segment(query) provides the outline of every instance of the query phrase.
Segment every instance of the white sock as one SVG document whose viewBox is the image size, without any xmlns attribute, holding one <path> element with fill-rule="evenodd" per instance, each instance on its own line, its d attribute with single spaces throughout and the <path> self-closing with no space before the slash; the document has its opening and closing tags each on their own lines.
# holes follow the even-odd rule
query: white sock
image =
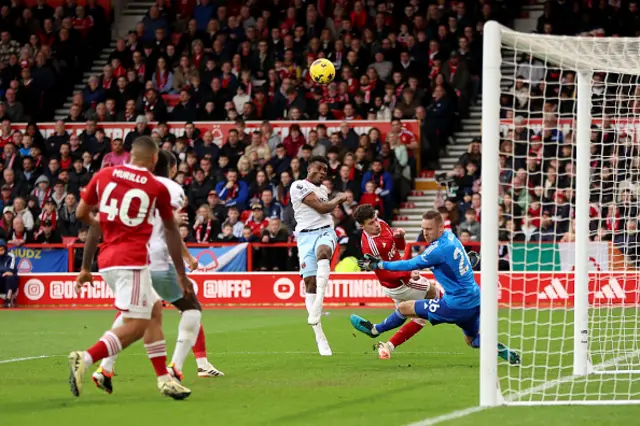
<svg viewBox="0 0 640 426">
<path fill-rule="evenodd" d="M 309 313 L 311 313 L 313 308 L 313 305 L 316 299 L 316 294 L 306 293 L 305 298 L 305 305 L 308 312 Z"/>
<path fill-rule="evenodd" d="M 317 295 L 308 293 L 305 296 L 305 303 L 307 311 L 311 313 L 314 304 L 317 297 Z M 316 340 L 321 339 L 327 339 L 323 331 L 321 324 L 319 324 L 312 326 L 316 336 Z"/>
<path fill-rule="evenodd" d="M 196 360 L 197 366 L 198 368 L 203 369 L 207 369 L 209 364 L 209 363 L 207 358 L 197 358 Z"/>
<path fill-rule="evenodd" d="M 186 357 L 195 343 L 199 330 L 201 319 L 201 312 L 198 310 L 193 309 L 182 312 L 179 324 L 179 329 L 176 346 L 173 353 L 172 362 L 175 366 L 177 370 L 182 371 L 183 365 Z"/>
<path fill-rule="evenodd" d="M 110 357 L 105 358 L 101 361 L 100 366 L 103 370 L 109 373 L 112 373 L 114 369 L 114 365 L 117 359 L 118 355 L 117 354 Z M 118 315 L 115 319 L 112 325 L 112 330 L 118 328 L 124 324 L 124 319 L 122 315 Z"/>
<path fill-rule="evenodd" d="M 89 353 L 85 351 L 83 356 L 83 360 L 87 368 L 91 366 L 94 362 L 93 359 Z"/>
<path fill-rule="evenodd" d="M 316 298 L 314 302 L 313 311 L 316 312 L 321 312 L 322 310 L 325 293 L 329 278 L 330 272 L 330 261 L 326 259 L 322 259 L 317 262 L 316 285 Z"/>
</svg>

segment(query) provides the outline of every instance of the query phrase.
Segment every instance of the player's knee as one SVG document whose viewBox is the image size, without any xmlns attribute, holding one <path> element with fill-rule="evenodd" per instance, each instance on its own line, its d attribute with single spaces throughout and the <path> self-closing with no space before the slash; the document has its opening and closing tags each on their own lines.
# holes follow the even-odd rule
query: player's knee
<svg viewBox="0 0 640 426">
<path fill-rule="evenodd" d="M 332 256 L 332 251 L 330 247 L 325 245 L 322 245 L 317 248 L 316 254 L 318 260 L 330 260 Z"/>
<path fill-rule="evenodd" d="M 172 303 L 179 311 L 184 312 L 190 310 L 194 310 L 201 311 L 202 308 L 199 302 L 195 296 L 191 295 L 177 300 Z"/>
<path fill-rule="evenodd" d="M 414 301 L 404 301 L 398 304 L 398 310 L 402 315 L 406 317 L 409 316 L 415 316 L 415 312 Z"/>
<path fill-rule="evenodd" d="M 308 277 L 304 278 L 305 287 L 305 291 L 306 293 L 315 294 L 317 289 L 316 282 L 316 277 L 314 276 L 312 277 Z"/>
<path fill-rule="evenodd" d="M 425 326 L 427 322 L 425 319 L 421 318 L 413 318 L 412 321 L 422 326 Z"/>
<path fill-rule="evenodd" d="M 162 318 L 162 302 L 158 300 L 154 304 L 151 313 L 151 321 L 154 322 L 161 322 Z"/>
</svg>

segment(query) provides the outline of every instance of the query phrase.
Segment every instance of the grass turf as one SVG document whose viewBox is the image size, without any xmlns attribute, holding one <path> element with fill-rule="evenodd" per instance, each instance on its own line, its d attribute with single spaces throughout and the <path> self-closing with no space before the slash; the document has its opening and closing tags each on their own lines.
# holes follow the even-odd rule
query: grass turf
<svg viewBox="0 0 640 426">
<path fill-rule="evenodd" d="M 194 392 L 187 401 L 179 402 L 161 397 L 156 389 L 153 370 L 140 343 L 125 351 L 117 362 L 113 396 L 97 391 L 87 376 L 83 395 L 77 399 L 71 396 L 67 384 L 68 372 L 66 356 L 70 350 L 84 349 L 96 341 L 112 321 L 114 313 L 107 311 L 1 311 L 0 317 L 0 425 L 28 424 L 112 426 L 172 424 L 189 425 L 206 423 L 244 425 L 400 425 L 478 405 L 479 354 L 464 345 L 461 332 L 452 326 L 429 327 L 399 349 L 389 361 L 379 361 L 371 348 L 375 340 L 354 333 L 348 321 L 349 310 L 335 310 L 323 318 L 324 327 L 335 354 L 331 357 L 318 357 L 312 331 L 305 325 L 306 313 L 300 310 L 207 310 L 203 316 L 210 360 L 227 376 L 213 379 L 197 379 L 192 355 L 185 364 L 185 383 Z M 546 423 L 591 425 L 636 424 L 640 409 L 632 406 L 591 406 L 587 407 L 513 407 L 492 409 L 443 423 L 450 425 L 537 425 Z M 171 351 L 176 337 L 178 316 L 175 311 L 165 311 L 165 328 L 168 345 Z M 388 315 L 389 310 L 355 310 L 373 321 Z M 38 356 L 48 357 L 19 361 L 15 359 Z"/>
</svg>

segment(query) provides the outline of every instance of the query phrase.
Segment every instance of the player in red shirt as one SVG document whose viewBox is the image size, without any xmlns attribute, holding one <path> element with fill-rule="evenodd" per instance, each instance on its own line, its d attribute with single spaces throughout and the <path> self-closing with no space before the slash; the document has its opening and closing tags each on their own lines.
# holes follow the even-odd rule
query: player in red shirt
<svg viewBox="0 0 640 426">
<path fill-rule="evenodd" d="M 161 322 L 162 303 L 152 287 L 148 265 L 149 257 L 147 246 L 152 233 L 156 207 L 164 223 L 168 250 L 174 263 L 179 283 L 185 294 L 193 294 L 193 286 L 186 276 L 181 251 L 182 243 L 171 205 L 170 194 L 165 186 L 151 173 L 158 159 L 158 146 L 150 137 L 144 136 L 134 140 L 131 153 L 131 164 L 105 168 L 95 174 L 81 195 L 81 200 L 77 208 L 76 217 L 91 226 L 90 234 L 98 235 L 102 231 L 103 243 L 98 259 L 100 273 L 115 295 L 114 306 L 123 313 L 124 325 L 107 331 L 100 340 L 86 351 L 74 351 L 68 356 L 70 371 L 70 385 L 73 396 L 79 396 L 82 390 L 82 380 L 87 370 L 93 363 L 114 355 L 144 336 L 145 347 L 158 377 L 158 388 L 162 394 L 177 399 L 184 399 L 192 393 L 169 374 L 166 364 L 166 344 L 162 333 Z M 92 283 L 93 278 L 85 263 L 76 280 L 76 290 L 81 291 L 84 283 Z M 84 248 L 95 253 L 95 246 Z M 95 215 L 91 210 L 98 206 L 98 211 Z M 95 235 L 89 241 L 97 241 Z"/>
<path fill-rule="evenodd" d="M 354 212 L 353 216 L 363 229 L 361 240 L 362 251 L 363 255 L 369 254 L 386 261 L 394 261 L 403 259 L 398 251 L 405 249 L 404 230 L 400 229 L 393 229 L 383 220 L 378 219 L 375 208 L 370 205 L 358 205 Z M 403 272 L 397 272 L 377 269 L 375 273 L 386 295 L 393 299 L 396 305 L 401 301 L 431 299 L 441 296 L 442 288 L 435 282 L 420 276 L 419 271 Z M 378 342 L 377 347 L 380 359 L 389 359 L 395 348 L 408 340 L 421 330 L 427 321 L 420 319 L 413 319 L 397 331 L 388 342 Z"/>
</svg>

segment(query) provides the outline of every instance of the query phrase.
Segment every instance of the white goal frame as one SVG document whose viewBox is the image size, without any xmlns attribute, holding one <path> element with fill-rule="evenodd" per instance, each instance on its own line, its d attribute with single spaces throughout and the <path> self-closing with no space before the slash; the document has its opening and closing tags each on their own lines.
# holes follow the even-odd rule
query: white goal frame
<svg viewBox="0 0 640 426">
<path fill-rule="evenodd" d="M 500 114 L 502 48 L 506 46 L 510 49 L 528 53 L 558 67 L 575 70 L 577 75 L 577 112 L 575 121 L 576 145 L 575 252 L 575 276 L 573 351 L 573 375 L 541 386 L 549 388 L 593 375 L 611 372 L 596 371 L 591 367 L 589 359 L 589 257 L 587 249 L 589 244 L 590 165 L 591 91 L 592 74 L 597 71 L 605 71 L 630 75 L 640 75 L 640 38 L 600 38 L 553 36 L 519 33 L 492 21 L 485 24 L 484 31 L 482 102 L 482 165 L 481 169 L 482 189 L 481 253 L 482 257 L 480 380 L 480 405 L 484 407 L 504 405 L 637 404 L 640 400 L 614 400 L 518 401 L 513 398 L 503 399 L 499 387 L 498 362 L 496 351 L 498 339 L 498 295 L 499 288 L 498 265 L 498 235 L 499 173 Z M 540 390 L 533 388 L 523 394 L 530 395 Z M 620 60 L 614 60 L 615 52 L 619 52 Z"/>
</svg>

